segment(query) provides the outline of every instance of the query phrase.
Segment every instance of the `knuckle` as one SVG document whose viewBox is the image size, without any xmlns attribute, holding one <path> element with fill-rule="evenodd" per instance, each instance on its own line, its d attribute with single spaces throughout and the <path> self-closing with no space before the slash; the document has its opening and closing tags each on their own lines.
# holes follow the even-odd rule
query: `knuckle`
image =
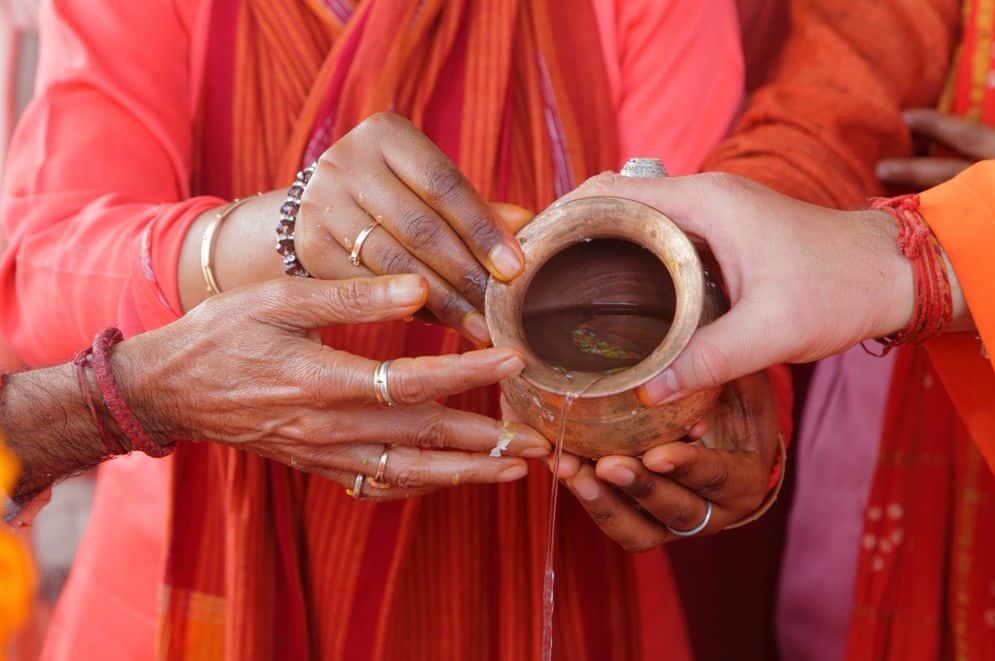
<svg viewBox="0 0 995 661">
<path fill-rule="evenodd" d="M 401 117 L 393 113 L 385 111 L 381 111 L 371 115 L 361 122 L 357 127 L 363 131 L 369 131 L 379 133 L 387 132 L 399 126 Z"/>
<path fill-rule="evenodd" d="M 414 436 L 413 440 L 415 445 L 422 448 L 443 448 L 447 447 L 447 439 L 448 427 L 446 423 L 445 414 L 444 410 L 431 413 L 414 432 Z"/>
<path fill-rule="evenodd" d="M 456 326 L 461 320 L 466 311 L 466 306 L 461 296 L 454 292 L 447 292 L 439 303 L 437 312 L 441 320 Z"/>
<path fill-rule="evenodd" d="M 473 214 L 467 221 L 467 229 L 468 239 L 475 245 L 489 247 L 499 242 L 501 238 L 500 233 L 495 224 L 495 222 L 490 216 L 477 214 Z"/>
<path fill-rule="evenodd" d="M 423 487 L 426 483 L 425 476 L 421 470 L 406 467 L 397 471 L 392 481 L 393 485 L 399 489 L 415 489 Z"/>
<path fill-rule="evenodd" d="M 655 491 L 657 484 L 655 479 L 651 476 L 646 476 L 636 480 L 631 486 L 629 490 L 631 496 L 638 499 L 645 499 L 650 497 Z"/>
<path fill-rule="evenodd" d="M 415 266 L 415 261 L 411 254 L 399 247 L 392 245 L 389 247 L 385 247 L 379 257 L 380 270 L 386 274 L 417 273 Z"/>
<path fill-rule="evenodd" d="M 725 380 L 724 375 L 728 373 L 729 360 L 725 353 L 714 344 L 707 342 L 701 342 L 693 355 L 690 366 L 695 382 L 705 387 L 721 385 Z"/>
<path fill-rule="evenodd" d="M 713 495 L 721 491 L 727 483 L 729 475 L 728 467 L 724 462 L 720 462 L 716 470 L 710 474 L 697 491 L 702 495 L 706 496 Z"/>
<path fill-rule="evenodd" d="M 426 182 L 426 193 L 431 201 L 440 202 L 446 202 L 456 195 L 460 189 L 463 179 L 458 170 L 451 164 L 447 162 L 433 165 L 428 167 Z"/>
<path fill-rule="evenodd" d="M 443 227 L 439 219 L 421 211 L 408 208 L 401 214 L 400 222 L 412 247 L 418 249 L 427 249 L 435 247 L 443 237 Z"/>
<path fill-rule="evenodd" d="M 358 280 L 343 281 L 333 289 L 329 299 L 329 304 L 333 309 L 342 313 L 349 313 L 366 310 L 371 306 L 372 300 L 370 289 L 364 281 Z"/>
<path fill-rule="evenodd" d="M 610 524 L 615 518 L 615 511 L 609 507 L 595 507 L 589 510 L 589 512 L 591 517 L 599 526 L 604 527 Z"/>
<path fill-rule="evenodd" d="M 615 172 L 609 171 L 605 171 L 589 178 L 581 187 L 585 193 L 591 193 L 606 192 L 610 191 L 623 182 L 622 176 Z"/>
<path fill-rule="evenodd" d="M 697 514 L 693 503 L 690 498 L 685 498 L 675 505 L 672 515 L 672 521 L 671 526 L 679 530 L 685 530 L 690 529 L 698 525 L 701 520 Z"/>
</svg>

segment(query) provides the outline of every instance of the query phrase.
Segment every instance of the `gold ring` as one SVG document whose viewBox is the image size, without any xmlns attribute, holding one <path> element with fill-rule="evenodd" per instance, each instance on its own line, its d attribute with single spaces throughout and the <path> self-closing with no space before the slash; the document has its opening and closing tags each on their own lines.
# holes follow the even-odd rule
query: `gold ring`
<svg viewBox="0 0 995 661">
<path fill-rule="evenodd" d="M 390 485 L 385 481 L 385 476 L 389 453 L 390 446 L 385 445 L 381 453 L 379 458 L 375 475 L 369 482 L 370 485 L 380 489 L 389 488 Z"/>
<path fill-rule="evenodd" d="M 389 378 L 389 370 L 392 360 L 386 360 L 377 365 L 374 374 L 374 387 L 377 402 L 388 407 L 392 407 L 394 403 L 390 393 L 388 378 Z"/>
<path fill-rule="evenodd" d="M 379 224 L 379 222 L 375 221 L 373 223 L 363 228 L 357 236 L 349 257 L 350 263 L 354 266 L 360 266 L 361 262 L 360 255 L 363 245 L 369 236 Z"/>
<path fill-rule="evenodd" d="M 356 475 L 354 482 L 353 488 L 345 490 L 348 495 L 360 501 L 363 497 L 362 493 L 365 479 L 365 477 L 362 473 Z"/>
</svg>

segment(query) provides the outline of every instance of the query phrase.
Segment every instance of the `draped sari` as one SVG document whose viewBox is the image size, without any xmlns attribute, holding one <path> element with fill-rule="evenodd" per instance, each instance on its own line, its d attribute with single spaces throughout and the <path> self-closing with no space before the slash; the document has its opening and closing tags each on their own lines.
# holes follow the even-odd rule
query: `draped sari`
<svg viewBox="0 0 995 661">
<path fill-rule="evenodd" d="M 166 324 L 180 314 L 176 278 L 178 254 L 190 223 L 234 194 L 287 185 L 296 166 L 367 112 L 385 108 L 421 113 L 419 123 L 490 195 L 541 207 L 566 185 L 599 168 L 617 167 L 624 154 L 659 154 L 677 174 L 692 172 L 727 128 L 742 91 L 742 64 L 732 0 L 592 0 L 588 2 L 429 2 L 301 0 L 176 0 L 143 4 L 118 0 L 62 0 L 41 4 L 41 47 L 36 96 L 25 112 L 10 149 L 0 216 L 9 244 L 0 261 L 0 330 L 27 365 L 65 362 L 101 328 L 117 324 L 129 335 Z M 161 654 L 192 657 L 417 658 L 431 648 L 434 658 L 530 658 L 538 640 L 538 522 L 545 517 L 546 468 L 511 488 L 463 488 L 384 507 L 346 500 L 333 486 L 277 466 L 206 445 L 186 445 L 170 463 L 134 455 L 102 465 L 89 526 L 49 630 L 43 659 L 151 659 L 157 593 L 168 543 L 168 575 L 161 596 Z M 637 649 L 686 657 L 686 637 L 666 558 L 661 551 L 624 559 L 574 505 L 563 505 L 556 653 L 573 658 L 618 658 Z M 374 356 L 456 347 L 456 337 L 416 324 L 335 330 L 335 343 Z M 493 393 L 479 392 L 458 401 L 477 410 L 496 411 Z M 164 532 L 167 473 L 174 484 L 170 539 Z M 619 121 L 604 116 L 606 99 Z"/>
<path fill-rule="evenodd" d="M 174 457 L 172 511 L 159 643 L 164 658 L 299 659 L 523 659 L 537 657 L 541 631 L 541 590 L 549 477 L 542 469 L 523 482 L 495 487 L 459 487 L 407 502 L 377 505 L 353 501 L 338 486 L 251 455 L 216 446 L 181 444 Z M 618 166 L 617 129 L 594 15 L 588 3 L 448 0 L 343 3 L 219 0 L 213 4 L 203 111 L 198 120 L 193 193 L 229 198 L 283 185 L 338 137 L 372 112 L 391 110 L 409 117 L 440 145 L 485 196 L 539 210 L 591 174 Z M 665 554 L 661 550 L 635 560 L 600 533 L 572 501 L 561 512 L 555 628 L 558 658 L 602 660 L 647 658 L 664 647 L 679 659 L 688 653 Z M 467 349 L 455 333 L 427 325 L 397 323 L 330 329 L 323 339 L 336 347 L 378 359 Z M 162 284 L 141 264 L 133 278 L 151 291 L 136 297 L 140 325 L 149 328 L 171 321 L 171 312 L 155 302 Z M 449 405 L 497 416 L 497 391 L 489 388 L 450 398 Z"/>
</svg>

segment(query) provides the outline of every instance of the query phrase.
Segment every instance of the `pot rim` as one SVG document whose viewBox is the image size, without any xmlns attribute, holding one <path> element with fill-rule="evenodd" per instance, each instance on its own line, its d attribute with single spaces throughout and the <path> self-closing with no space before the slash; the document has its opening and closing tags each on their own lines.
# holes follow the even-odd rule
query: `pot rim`
<svg viewBox="0 0 995 661">
<path fill-rule="evenodd" d="M 601 196 L 580 199 L 547 208 L 517 234 L 525 256 L 525 269 L 519 277 L 509 283 L 490 278 L 485 297 L 486 319 L 495 347 L 511 347 L 520 352 L 526 365 L 521 377 L 537 388 L 562 396 L 572 395 L 581 398 L 592 398 L 616 395 L 638 388 L 666 369 L 687 345 L 699 324 L 704 306 L 705 279 L 701 261 L 689 237 L 668 217 L 653 207 L 626 198 Z M 639 363 L 622 371 L 605 375 L 578 371 L 569 379 L 564 372 L 555 369 L 535 354 L 525 336 L 521 311 L 525 296 L 535 276 L 552 257 L 573 245 L 592 239 L 622 239 L 649 250 L 662 262 L 673 281 L 676 299 L 675 312 L 671 327 L 658 346 Z"/>
</svg>

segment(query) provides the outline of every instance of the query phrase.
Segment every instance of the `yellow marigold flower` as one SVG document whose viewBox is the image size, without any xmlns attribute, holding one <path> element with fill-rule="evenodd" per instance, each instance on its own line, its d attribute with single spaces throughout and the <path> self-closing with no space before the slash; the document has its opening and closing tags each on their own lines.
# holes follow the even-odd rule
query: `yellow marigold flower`
<svg viewBox="0 0 995 661">
<path fill-rule="evenodd" d="M 34 570 L 27 551 L 13 533 L 0 524 L 0 661 L 4 658 L 4 650 L 12 634 L 26 623 L 29 612 L 34 582 Z M 9 493 L 13 485 L 17 469 L 16 458 L 4 447 L 2 434 L 0 434 L 0 496 Z"/>
</svg>

